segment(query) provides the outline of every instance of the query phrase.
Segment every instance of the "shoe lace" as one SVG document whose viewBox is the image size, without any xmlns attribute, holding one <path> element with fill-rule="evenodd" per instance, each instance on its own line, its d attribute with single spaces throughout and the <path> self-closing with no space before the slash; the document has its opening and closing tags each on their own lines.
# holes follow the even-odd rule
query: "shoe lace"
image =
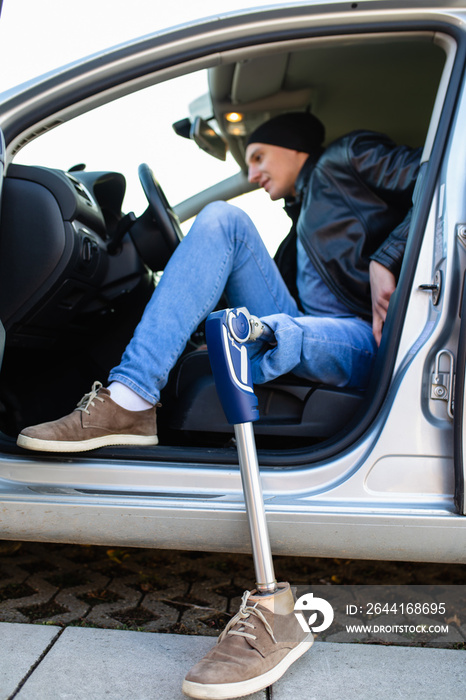
<svg viewBox="0 0 466 700">
<path fill-rule="evenodd" d="M 246 631 L 245 629 L 240 629 L 236 630 L 232 629 L 236 624 L 241 624 L 245 627 L 254 628 L 254 625 L 247 620 L 251 616 L 257 617 L 264 625 L 267 632 L 271 637 L 274 643 L 277 643 L 270 625 L 261 611 L 257 609 L 258 602 L 253 605 L 255 606 L 248 606 L 247 602 L 250 595 L 250 591 L 246 591 L 243 595 L 241 604 L 238 612 L 227 624 L 221 635 L 218 637 L 218 644 L 224 639 L 226 635 L 234 635 L 252 639 L 256 639 L 255 635 Z"/>
<path fill-rule="evenodd" d="M 90 413 L 89 406 L 95 406 L 94 402 L 96 399 L 102 402 L 106 401 L 102 397 L 98 396 L 98 391 L 103 387 L 102 383 L 95 381 L 90 392 L 84 395 L 77 405 L 77 409 L 89 415 Z"/>
</svg>

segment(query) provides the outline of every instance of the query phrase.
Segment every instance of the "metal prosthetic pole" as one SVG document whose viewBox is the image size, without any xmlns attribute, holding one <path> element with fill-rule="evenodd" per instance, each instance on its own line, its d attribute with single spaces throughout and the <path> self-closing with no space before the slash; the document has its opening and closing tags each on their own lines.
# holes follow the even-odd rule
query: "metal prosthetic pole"
<svg viewBox="0 0 466 700">
<path fill-rule="evenodd" d="M 218 394 L 228 422 L 234 426 L 243 489 L 250 532 L 257 587 L 258 593 L 271 594 L 277 590 L 263 499 L 259 468 L 252 423 L 259 418 L 257 398 L 254 393 L 252 382 L 250 363 L 244 342 L 254 338 L 258 326 L 257 319 L 251 316 L 245 308 L 228 309 L 210 314 L 206 322 L 206 336 L 210 360 Z"/>
</svg>

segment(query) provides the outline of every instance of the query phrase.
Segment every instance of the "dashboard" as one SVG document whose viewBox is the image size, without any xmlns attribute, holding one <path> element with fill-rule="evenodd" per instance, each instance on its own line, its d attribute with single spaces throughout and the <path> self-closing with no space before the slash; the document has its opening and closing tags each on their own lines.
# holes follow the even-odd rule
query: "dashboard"
<svg viewBox="0 0 466 700">
<path fill-rule="evenodd" d="M 6 329 L 8 344 L 26 346 L 46 346 L 54 341 L 61 329 L 68 327 L 79 314 L 110 311 L 113 302 L 136 287 L 142 278 L 150 273 L 127 230 L 137 219 L 124 217 L 121 210 L 126 187 L 124 175 L 113 172 L 88 172 L 81 169 L 69 172 L 40 167 L 12 164 L 3 182 L 0 236 L 0 317 Z M 152 226 L 151 236 L 157 235 Z"/>
</svg>

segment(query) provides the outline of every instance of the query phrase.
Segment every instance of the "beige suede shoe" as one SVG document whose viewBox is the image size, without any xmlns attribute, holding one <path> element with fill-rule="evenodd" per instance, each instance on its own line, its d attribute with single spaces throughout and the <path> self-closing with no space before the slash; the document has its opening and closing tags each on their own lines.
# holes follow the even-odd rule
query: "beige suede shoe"
<svg viewBox="0 0 466 700">
<path fill-rule="evenodd" d="M 110 398 L 110 392 L 99 382 L 94 382 L 91 392 L 85 395 L 72 413 L 58 420 L 41 424 L 23 429 L 17 439 L 18 445 L 29 450 L 59 452 L 80 452 L 113 445 L 128 445 L 145 446 L 158 444 L 155 407 L 142 411 L 130 411 L 121 407 Z"/>
<path fill-rule="evenodd" d="M 310 648 L 313 642 L 313 633 L 304 633 L 294 613 L 294 599 L 289 584 L 283 582 L 279 587 L 279 591 L 271 596 L 265 597 L 246 591 L 243 597 L 239 612 L 230 621 L 218 639 L 217 645 L 195 666 L 188 673 L 183 683 L 182 690 L 187 696 L 198 699 L 225 700 L 244 696 L 265 688 L 279 679 L 289 667 L 296 660 Z"/>
</svg>

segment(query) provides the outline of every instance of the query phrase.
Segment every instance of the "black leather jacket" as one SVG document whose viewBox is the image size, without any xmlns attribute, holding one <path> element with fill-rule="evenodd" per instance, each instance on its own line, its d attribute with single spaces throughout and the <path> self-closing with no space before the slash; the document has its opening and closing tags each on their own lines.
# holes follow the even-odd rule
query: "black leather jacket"
<svg viewBox="0 0 466 700">
<path fill-rule="evenodd" d="M 277 252 L 276 259 L 283 275 L 292 292 L 296 295 L 296 232 L 310 258 L 324 280 L 337 297 L 357 315 L 370 319 L 371 315 L 369 264 L 372 258 L 392 271 L 397 279 L 400 269 L 410 223 L 413 192 L 420 165 L 421 150 L 397 145 L 385 135 L 367 131 L 355 131 L 333 142 L 317 160 L 309 156 L 296 181 L 296 200 L 286 203 L 285 208 L 295 224 Z"/>
</svg>

